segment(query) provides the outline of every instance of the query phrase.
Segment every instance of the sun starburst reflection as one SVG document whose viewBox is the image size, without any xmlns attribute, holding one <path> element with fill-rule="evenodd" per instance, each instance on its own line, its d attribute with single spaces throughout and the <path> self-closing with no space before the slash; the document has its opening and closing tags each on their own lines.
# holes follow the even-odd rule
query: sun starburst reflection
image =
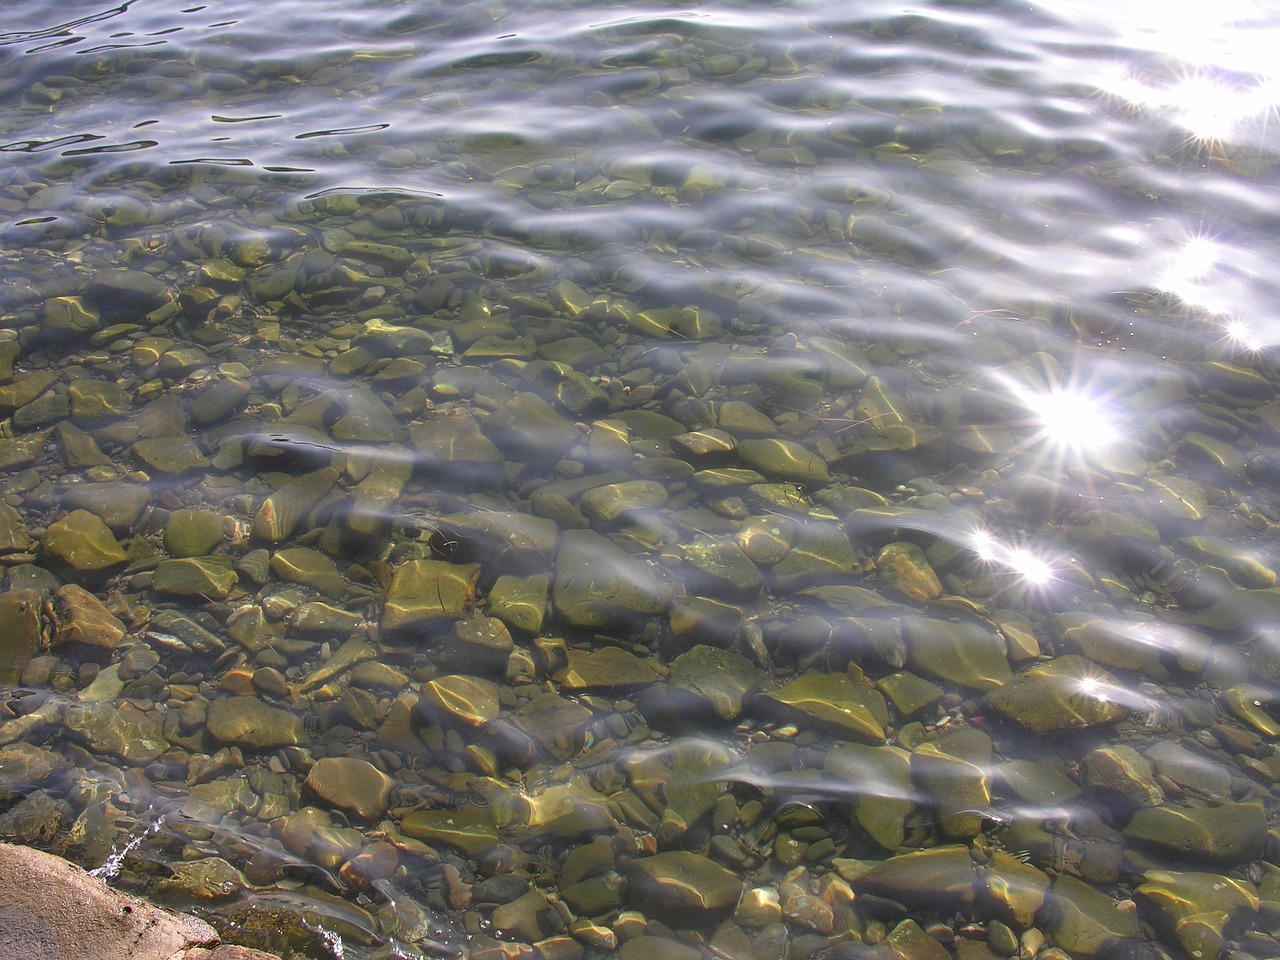
<svg viewBox="0 0 1280 960">
<path fill-rule="evenodd" d="M 970 547 L 980 560 L 985 563 L 1005 568 L 1015 579 L 1017 583 L 1034 588 L 1044 588 L 1059 579 L 1059 572 L 1049 557 L 1042 552 L 1028 546 L 1009 543 L 998 538 L 987 530 L 979 529 L 970 534 Z"/>
</svg>

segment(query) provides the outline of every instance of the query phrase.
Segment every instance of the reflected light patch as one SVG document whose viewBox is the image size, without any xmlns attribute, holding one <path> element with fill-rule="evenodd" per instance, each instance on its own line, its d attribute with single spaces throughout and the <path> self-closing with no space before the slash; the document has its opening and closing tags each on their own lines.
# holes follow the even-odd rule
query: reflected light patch
<svg viewBox="0 0 1280 960">
<path fill-rule="evenodd" d="M 970 547 L 982 562 L 1005 567 L 1018 583 L 1035 588 L 1042 588 L 1059 579 L 1059 573 L 1049 558 L 1034 549 L 1023 545 L 1014 545 L 1003 542 L 986 530 L 976 530 L 970 536 Z"/>
<path fill-rule="evenodd" d="M 1018 391 L 1019 398 L 1029 409 L 1041 426 L 1041 434 L 1047 442 L 1059 448 L 1076 451 L 1100 448 L 1114 441 L 1118 435 L 1107 417 L 1100 401 L 1086 392 L 1060 387 L 1041 392 L 1026 390 Z"/>
</svg>

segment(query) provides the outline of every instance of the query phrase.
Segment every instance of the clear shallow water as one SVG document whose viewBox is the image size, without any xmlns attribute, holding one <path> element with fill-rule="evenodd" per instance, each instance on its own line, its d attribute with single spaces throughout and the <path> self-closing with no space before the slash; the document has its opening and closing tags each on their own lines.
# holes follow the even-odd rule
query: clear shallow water
<svg viewBox="0 0 1280 960">
<path fill-rule="evenodd" d="M 856 955 L 914 918 L 956 955 L 984 940 L 1000 954 L 1003 923 L 1030 953 L 1038 930 L 1072 954 L 1186 950 L 1202 924 L 1246 954 L 1272 957 L 1272 878 L 1276 591 L 1275 232 L 1275 9 L 999 5 L 655 5 L 223 4 L 182 8 L 137 2 L 103 9 L 21 4 L 7 17 L 3 43 L 3 325 L 13 345 L 6 468 L 8 632 L 33 631 L 25 605 L 71 582 L 103 598 L 126 635 L 87 649 L 71 626 L 89 616 L 60 596 L 50 661 L 15 648 L 9 723 L 10 835 L 98 866 L 133 842 L 116 882 L 205 911 L 227 935 L 303 956 L 385 949 L 491 951 L 493 938 L 598 954 L 642 931 L 635 910 L 723 953 Z M 926 848 L 951 858 L 963 843 L 981 889 L 1012 881 L 1007 852 L 1048 876 L 1080 877 L 1103 901 L 1057 883 L 1037 908 L 958 894 L 893 853 Z M 638 863 L 678 849 L 730 867 L 763 907 L 660 905 Z M 1048 731 L 991 692 L 1036 664 L 1078 654 L 1091 661 Z M 110 523 L 125 553 L 95 571 L 58 551 L 47 531 L 84 506 Z M 372 814 L 350 804 L 380 782 L 361 766 L 357 786 L 303 783 L 318 758 L 366 759 L 393 781 Z M 271 744 L 207 721 L 207 706 L 239 694 L 270 707 Z M 1153 870 L 1259 883 L 1226 905 Z M 1227 811 L 1178 852 L 1159 844 L 1191 810 Z M 459 607 L 424 561 L 479 565 Z M 453 811 L 482 837 L 445 839 L 413 811 Z M 879 726 L 852 728 L 815 707 L 854 697 Z M 540 623 L 504 576 L 545 576 Z M 1061 919 L 1079 905 L 1110 933 L 1084 941 Z M 515 639 L 496 653 L 455 622 L 494 632 L 497 612 Z M 183 509 L 216 515 L 222 535 L 203 543 Z M 607 647 L 639 658 L 586 669 L 577 657 Z M 635 563 L 565 532 L 607 534 Z M 812 677 L 798 707 L 765 695 Z M 422 570 L 439 612 L 411 588 L 402 570 Z M 904 672 L 937 687 L 909 697 L 891 680 Z M 548 719 L 527 708 L 541 692 L 559 696 Z M 882 744 L 870 759 L 832 743 Z M 160 564 L 185 552 L 201 571 Z"/>
</svg>

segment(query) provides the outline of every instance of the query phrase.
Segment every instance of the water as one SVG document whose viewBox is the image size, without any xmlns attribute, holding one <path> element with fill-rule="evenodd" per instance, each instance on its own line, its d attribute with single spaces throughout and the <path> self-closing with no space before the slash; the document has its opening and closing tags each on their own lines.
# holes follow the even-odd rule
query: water
<svg viewBox="0 0 1280 960">
<path fill-rule="evenodd" d="M 1264 4 L 648 4 L 224 3 L 186 7 L 136 0 L 117 6 L 16 3 L 0 36 L 0 259 L 5 593 L 0 833 L 112 874 L 114 883 L 208 918 L 225 938 L 294 956 L 599 956 L 672 949 L 671 956 L 1276 956 L 1278 699 L 1277 496 L 1276 39 L 1280 11 Z"/>
</svg>

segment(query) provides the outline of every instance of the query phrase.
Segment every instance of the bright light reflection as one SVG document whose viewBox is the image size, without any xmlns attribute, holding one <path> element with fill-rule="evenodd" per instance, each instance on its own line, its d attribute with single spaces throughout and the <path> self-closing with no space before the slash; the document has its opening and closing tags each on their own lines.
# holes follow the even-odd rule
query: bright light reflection
<svg viewBox="0 0 1280 960">
<path fill-rule="evenodd" d="M 1028 547 L 1003 543 L 986 530 L 977 530 L 970 536 L 970 546 L 982 562 L 1005 567 L 1015 576 L 1018 583 L 1033 587 L 1043 587 L 1058 579 L 1058 572 L 1048 558 Z"/>
<path fill-rule="evenodd" d="M 1083 391 L 1064 387 L 1054 387 L 1042 392 L 1016 387 L 1014 392 L 1039 423 L 1043 439 L 1062 450 L 1079 451 L 1101 448 L 1114 441 L 1118 434 L 1107 417 L 1100 400 Z"/>
</svg>

